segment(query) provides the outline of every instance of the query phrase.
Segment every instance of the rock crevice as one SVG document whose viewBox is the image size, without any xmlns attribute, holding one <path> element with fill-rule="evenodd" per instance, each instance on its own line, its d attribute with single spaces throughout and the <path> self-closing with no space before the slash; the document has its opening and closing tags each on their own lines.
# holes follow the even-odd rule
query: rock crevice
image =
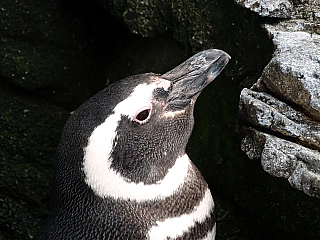
<svg viewBox="0 0 320 240">
<path fill-rule="evenodd" d="M 300 2 L 284 0 L 274 1 L 250 1 L 236 0 L 237 3 L 256 12 L 263 17 L 278 18 L 279 22 L 275 24 L 267 24 L 263 26 L 269 34 L 276 48 L 273 57 L 262 73 L 256 84 L 249 89 L 243 89 L 240 96 L 239 113 L 240 124 L 245 134 L 240 146 L 250 159 L 260 159 L 263 169 L 273 176 L 286 178 L 292 186 L 311 196 L 320 197 L 320 190 L 319 186 L 320 178 L 320 59 L 320 20 L 317 16 L 320 10 L 320 3 L 316 1 L 306 1 Z"/>
</svg>

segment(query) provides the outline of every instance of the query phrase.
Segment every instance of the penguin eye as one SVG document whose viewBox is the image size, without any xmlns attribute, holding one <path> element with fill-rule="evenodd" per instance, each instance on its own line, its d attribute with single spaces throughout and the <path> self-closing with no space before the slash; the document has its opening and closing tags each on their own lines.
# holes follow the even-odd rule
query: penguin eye
<svg viewBox="0 0 320 240">
<path fill-rule="evenodd" d="M 137 115 L 135 119 L 136 121 L 141 122 L 142 122 L 148 118 L 150 113 L 150 109 L 146 109 L 137 114 Z"/>
</svg>

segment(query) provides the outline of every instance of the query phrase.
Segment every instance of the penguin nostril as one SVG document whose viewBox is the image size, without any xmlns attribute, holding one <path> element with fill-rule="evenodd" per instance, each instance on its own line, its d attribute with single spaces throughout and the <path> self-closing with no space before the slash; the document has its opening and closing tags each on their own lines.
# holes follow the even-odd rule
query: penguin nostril
<svg viewBox="0 0 320 240">
<path fill-rule="evenodd" d="M 147 119 L 149 115 L 150 111 L 150 109 L 148 109 L 141 111 L 136 117 L 137 120 L 139 121 L 143 121 Z"/>
</svg>

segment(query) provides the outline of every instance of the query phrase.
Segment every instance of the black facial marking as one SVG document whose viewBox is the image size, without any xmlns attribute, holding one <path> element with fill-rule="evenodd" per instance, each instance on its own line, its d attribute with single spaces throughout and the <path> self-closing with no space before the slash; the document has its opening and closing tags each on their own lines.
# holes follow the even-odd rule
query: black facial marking
<svg viewBox="0 0 320 240">
<path fill-rule="evenodd" d="M 193 119 L 192 114 L 182 114 L 174 119 L 162 117 L 164 113 L 163 104 L 154 103 L 152 109 L 151 115 L 145 124 L 140 124 L 131 120 L 126 116 L 122 116 L 118 124 L 114 146 L 111 155 L 112 162 L 111 167 L 129 181 L 137 183 L 142 182 L 145 184 L 153 184 L 164 178 L 168 171 L 174 164 L 177 158 L 184 154 L 186 145 L 192 131 L 193 123 Z"/>
<path fill-rule="evenodd" d="M 153 93 L 153 96 L 155 100 L 159 101 L 163 101 L 167 100 L 167 97 L 168 99 L 170 88 L 169 91 L 164 90 L 164 88 L 156 88 Z"/>
</svg>

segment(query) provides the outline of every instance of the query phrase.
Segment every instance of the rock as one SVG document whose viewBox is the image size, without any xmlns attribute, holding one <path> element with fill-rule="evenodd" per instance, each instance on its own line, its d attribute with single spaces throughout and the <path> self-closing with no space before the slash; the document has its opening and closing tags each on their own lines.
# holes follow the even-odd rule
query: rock
<svg viewBox="0 0 320 240">
<path fill-rule="evenodd" d="M 86 16 L 84 11 L 74 4 L 62 4 L 63 1 L 51 0 L 52 1 L 38 0 L 30 2 L 22 0 L 10 1 L 5 0 L 1 2 L 0 13 L 0 42 L 0 58 L 1 62 L 0 75 L 8 82 L 39 95 L 55 104 L 66 107 L 71 111 L 99 90 L 105 86 L 107 77 L 104 70 L 107 59 L 100 60 L 102 55 L 109 54 L 111 50 L 103 46 L 96 38 L 97 34 L 90 28 L 90 24 L 95 24 L 95 29 L 103 28 L 103 33 L 110 31 L 107 25 L 102 26 L 95 23 L 92 16 Z M 99 16 L 100 12 L 96 8 L 95 17 Z M 104 45 L 111 40 L 104 38 Z M 88 4 L 87 8 L 94 7 Z"/>
<path fill-rule="evenodd" d="M 260 16 L 265 17 L 285 19 L 301 19 L 312 20 L 317 19 L 320 11 L 320 2 L 317 0 L 271 0 L 273 1 L 267 0 L 233 0 L 238 4 L 255 12 L 259 14 Z"/>
<path fill-rule="evenodd" d="M 261 1 L 253 0 L 235 0 L 235 2 L 255 12 L 264 17 L 271 17 L 286 18 L 290 18 L 293 10 L 293 4 L 288 0 L 277 0 L 273 1 L 267 0 L 259 0 Z"/>
<path fill-rule="evenodd" d="M 265 25 L 266 29 L 273 37 L 273 41 L 277 48 L 273 58 L 267 66 L 262 74 L 261 79 L 268 89 L 275 94 L 299 106 L 309 115 L 315 119 L 320 121 L 320 35 L 302 31 L 303 27 L 304 21 L 290 21 L 275 25 Z"/>
<path fill-rule="evenodd" d="M 261 165 L 265 171 L 274 176 L 288 179 L 291 185 L 299 190 L 303 190 L 307 195 L 319 197 L 320 189 L 320 155 L 319 151 L 308 148 L 320 149 L 320 125 L 308 120 L 304 115 L 293 109 L 285 103 L 281 102 L 267 94 L 244 89 L 240 96 L 240 108 L 241 116 L 245 116 L 246 124 L 252 126 L 246 129 L 246 135 L 242 141 L 242 149 L 250 159 L 261 159 Z M 262 131 L 255 130 L 256 127 Z"/>
<path fill-rule="evenodd" d="M 320 185 L 320 179 L 319 168 L 320 156 L 319 152 L 280 138 L 273 136 L 273 135 L 258 131 L 253 128 L 249 128 L 247 131 L 247 136 L 243 139 L 243 143 L 242 145 L 243 149 L 250 158 L 260 158 L 263 169 L 271 175 L 288 179 L 289 183 L 294 187 L 302 191 L 311 196 L 319 197 Z"/>
<path fill-rule="evenodd" d="M 320 177 L 319 173 L 320 165 L 320 35 L 320 21 L 317 17 L 310 18 L 311 12 L 315 17 L 320 8 L 320 1 L 291 2 L 292 7 L 288 16 L 296 20 L 283 20 L 273 24 L 265 24 L 264 26 L 272 38 L 273 42 L 276 47 L 273 58 L 265 68 L 257 82 L 251 89 L 242 89 L 239 106 L 240 116 L 240 125 L 245 126 L 245 136 L 240 145 L 250 159 L 260 159 L 264 170 L 273 176 L 286 178 L 292 186 L 311 196 L 320 197 Z M 258 11 L 261 16 L 281 17 L 271 13 L 271 7 L 264 7 L 268 14 Z M 289 5 L 289 1 L 274 1 L 267 4 Z M 251 1 L 241 1 L 242 5 L 252 9 Z M 261 0 L 259 3 L 268 3 Z"/>
<path fill-rule="evenodd" d="M 247 89 L 243 89 L 240 95 L 240 107 L 239 105 L 240 114 L 244 119 L 248 125 L 260 128 L 268 132 L 278 136 L 281 136 L 292 141 L 311 148 L 319 150 L 320 148 L 320 125 L 316 122 L 311 120 L 302 113 L 294 109 L 287 104 L 263 92 L 258 92 Z"/>
<path fill-rule="evenodd" d="M 45 102 L 43 99 L 39 99 L 20 89 L 20 90 L 2 82 L 0 86 L 0 92 L 1 96 L 0 103 L 1 112 L 0 117 L 0 186 L 1 190 L 0 197 L 0 226 L 1 228 L 0 239 L 26 239 L 27 236 L 33 236 L 38 229 L 40 221 L 48 214 L 48 205 L 51 192 L 51 182 L 53 174 L 53 164 L 55 157 L 56 147 L 60 137 L 61 129 L 64 123 L 69 116 L 69 112 Z"/>
</svg>

